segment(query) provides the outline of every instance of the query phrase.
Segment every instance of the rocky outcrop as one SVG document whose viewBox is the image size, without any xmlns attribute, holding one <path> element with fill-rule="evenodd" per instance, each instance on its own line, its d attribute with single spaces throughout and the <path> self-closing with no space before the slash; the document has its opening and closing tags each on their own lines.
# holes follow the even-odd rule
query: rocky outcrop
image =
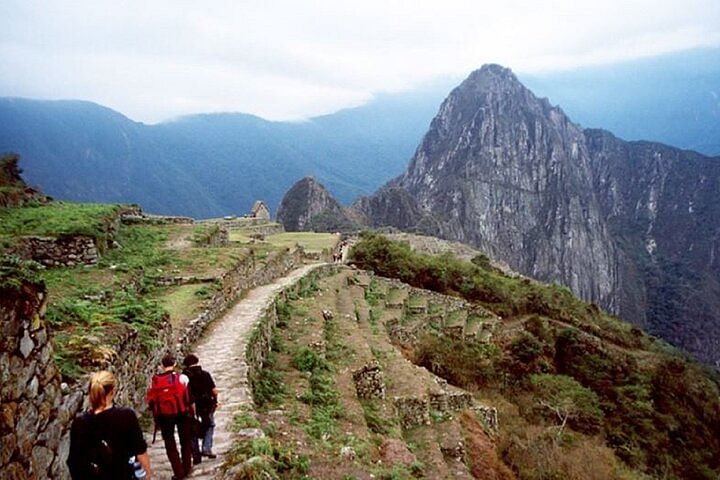
<svg viewBox="0 0 720 480">
<path fill-rule="evenodd" d="M 324 186 L 311 177 L 305 177 L 293 185 L 289 191 L 285 194 L 278 210 L 277 221 L 283 224 L 286 231 L 335 231 L 346 230 L 354 228 L 356 222 L 351 219 L 349 214 L 329 193 Z"/>
<path fill-rule="evenodd" d="M 534 96 L 507 68 L 489 64 L 471 74 L 443 103 L 405 173 L 368 198 L 360 199 L 354 206 L 371 226 L 390 226 L 471 244 L 523 274 L 570 287 L 576 294 L 650 330 L 697 355 L 703 361 L 720 365 L 720 262 L 718 258 L 720 206 L 716 200 L 720 189 L 720 160 L 650 142 L 625 142 L 604 131 L 584 130 L 572 123 L 560 108 Z"/>
</svg>

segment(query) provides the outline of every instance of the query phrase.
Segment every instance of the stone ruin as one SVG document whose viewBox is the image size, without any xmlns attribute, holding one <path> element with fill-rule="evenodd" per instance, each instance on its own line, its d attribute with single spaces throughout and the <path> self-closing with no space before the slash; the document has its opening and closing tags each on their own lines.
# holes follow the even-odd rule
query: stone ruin
<svg viewBox="0 0 720 480">
<path fill-rule="evenodd" d="M 498 418 L 497 409 L 494 407 L 490 407 L 482 405 L 476 405 L 471 408 L 481 417 L 482 421 L 487 428 L 493 433 L 498 433 Z"/>
<path fill-rule="evenodd" d="M 364 366 L 353 372 L 353 379 L 355 386 L 358 399 L 370 399 L 374 398 L 385 399 L 385 386 L 384 375 L 379 365 L 373 362 Z"/>
<path fill-rule="evenodd" d="M 394 397 L 394 404 L 401 426 L 405 429 L 418 425 L 430 425 L 429 405 L 427 398 L 409 397 Z"/>
<path fill-rule="evenodd" d="M 442 391 L 438 392 L 430 392 L 428 395 L 430 408 L 437 411 L 445 413 L 446 412 L 463 410 L 463 409 L 471 407 L 473 402 L 472 396 L 467 392 L 461 392 Z"/>
</svg>

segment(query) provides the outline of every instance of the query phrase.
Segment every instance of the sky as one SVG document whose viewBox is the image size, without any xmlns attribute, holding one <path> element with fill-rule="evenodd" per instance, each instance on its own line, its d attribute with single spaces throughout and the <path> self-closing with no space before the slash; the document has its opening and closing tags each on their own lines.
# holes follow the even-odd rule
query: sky
<svg viewBox="0 0 720 480">
<path fill-rule="evenodd" d="M 643 58 L 702 47 L 720 47 L 720 0 L 566 0 L 422 1 L 370 0 L 286 1 L 84 0 L 68 1 L 0 0 L 0 95 L 47 99 L 79 99 L 93 101 L 120 111 L 134 120 L 153 123 L 191 113 L 230 111 L 250 113 L 272 120 L 297 120 L 364 104 L 380 92 L 400 92 L 442 79 L 461 78 L 485 63 L 499 63 L 518 72 L 538 75 Z"/>
</svg>

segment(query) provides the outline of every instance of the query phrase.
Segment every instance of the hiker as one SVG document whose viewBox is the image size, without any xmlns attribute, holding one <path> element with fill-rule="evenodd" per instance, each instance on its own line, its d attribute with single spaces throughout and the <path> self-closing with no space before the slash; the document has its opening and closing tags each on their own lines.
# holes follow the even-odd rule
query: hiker
<svg viewBox="0 0 720 480">
<path fill-rule="evenodd" d="M 76 417 L 72 424 L 70 436 L 70 449 L 67 463 L 72 479 L 94 479 L 127 480 L 136 477 L 136 470 L 140 479 L 144 470 L 145 478 L 149 480 L 152 476 L 147 446 L 134 411 L 129 408 L 115 406 L 113 402 L 117 386 L 115 377 L 110 371 L 99 371 L 91 376 L 89 386 L 89 397 L 90 409 Z M 131 462 L 131 457 L 135 457 L 135 462 Z"/>
<path fill-rule="evenodd" d="M 183 363 L 186 368 L 183 372 L 189 379 L 189 389 L 195 408 L 195 413 L 199 417 L 201 424 L 201 431 L 198 437 L 202 439 L 202 451 L 200 451 L 198 444 L 198 438 L 193 438 L 193 451 L 194 461 L 196 464 L 201 462 L 201 456 L 205 456 L 211 459 L 217 458 L 212 451 L 214 427 L 215 427 L 214 414 L 217 404 L 218 391 L 211 375 L 211 374 L 201 368 L 198 357 L 194 354 L 190 354 L 185 357 Z"/>
<path fill-rule="evenodd" d="M 176 364 L 175 357 L 169 353 L 163 357 L 162 364 L 163 372 L 153 376 L 150 388 L 147 395 L 148 405 L 154 416 L 156 428 L 160 429 L 168 458 L 171 464 L 174 475 L 172 479 L 179 480 L 185 478 L 190 472 L 192 468 L 192 442 L 191 425 L 193 413 L 190 401 L 188 387 L 189 379 L 184 375 L 179 374 L 174 371 Z M 180 444 L 180 453 L 179 455 L 174 434 L 177 427 Z"/>
</svg>

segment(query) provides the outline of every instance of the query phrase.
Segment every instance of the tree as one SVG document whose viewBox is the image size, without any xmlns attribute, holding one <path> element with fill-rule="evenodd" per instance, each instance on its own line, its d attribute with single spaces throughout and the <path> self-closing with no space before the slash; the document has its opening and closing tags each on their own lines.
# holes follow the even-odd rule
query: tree
<svg viewBox="0 0 720 480">
<path fill-rule="evenodd" d="M 538 405 L 553 415 L 560 424 L 556 426 L 557 430 L 555 441 L 560 444 L 565 429 L 568 424 L 578 430 L 590 433 L 597 431 L 602 423 L 603 415 L 599 405 L 599 399 L 593 391 L 583 386 L 571 377 L 564 375 L 536 374 L 530 376 L 530 383 L 537 398 Z"/>
</svg>

